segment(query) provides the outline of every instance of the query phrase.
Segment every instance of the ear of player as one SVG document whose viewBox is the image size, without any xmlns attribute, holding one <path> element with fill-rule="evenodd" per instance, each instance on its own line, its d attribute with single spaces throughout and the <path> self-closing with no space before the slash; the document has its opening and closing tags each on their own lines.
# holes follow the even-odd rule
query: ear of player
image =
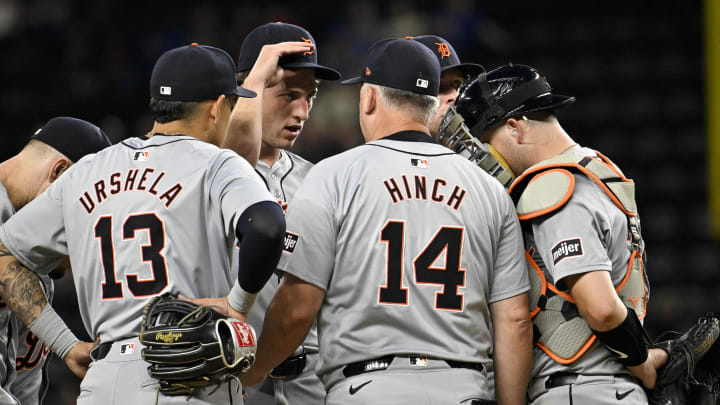
<svg viewBox="0 0 720 405">
<path fill-rule="evenodd" d="M 151 300 L 144 308 L 140 337 L 140 341 L 145 347 L 142 351 L 142 358 L 149 363 L 148 372 L 154 378 L 160 380 L 160 391 L 167 395 L 189 395 L 202 388 L 224 383 L 250 367 L 254 363 L 256 348 L 255 330 L 245 322 L 233 319 L 227 319 L 208 306 L 198 306 L 190 302 L 178 299 L 175 294 L 167 293 Z"/>
</svg>

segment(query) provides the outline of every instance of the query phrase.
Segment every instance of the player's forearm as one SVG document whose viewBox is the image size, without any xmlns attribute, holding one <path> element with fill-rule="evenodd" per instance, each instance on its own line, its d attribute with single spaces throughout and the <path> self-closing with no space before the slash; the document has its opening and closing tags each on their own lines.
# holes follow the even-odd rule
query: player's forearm
<svg viewBox="0 0 720 405">
<path fill-rule="evenodd" d="M 260 371 L 267 373 L 279 364 L 295 351 L 298 346 L 303 342 L 315 319 L 320 306 L 324 297 L 324 291 L 312 285 L 306 283 L 291 275 L 286 274 L 283 279 L 267 310 L 262 333 L 259 342 L 255 367 Z"/>
<path fill-rule="evenodd" d="M 525 395 L 530 377 L 530 372 L 532 361 L 532 325 L 527 308 L 527 294 L 523 294 L 492 304 L 494 336 L 494 364 L 496 389 L 498 404 L 503 405 L 525 404 Z"/>
<path fill-rule="evenodd" d="M 0 242 L 0 295 L 8 306 L 25 325 L 29 325 L 37 319 L 47 302 L 39 277 L 17 261 L 2 242 Z"/>
<path fill-rule="evenodd" d="M 262 108 L 263 102 L 264 82 L 249 77 L 243 84 L 243 87 L 257 93 L 256 98 L 240 98 L 234 108 L 229 123 L 228 132 L 223 144 L 223 147 L 234 151 L 247 160 L 254 167 L 258 162 L 260 151 L 262 135 Z"/>
<path fill-rule="evenodd" d="M 46 344 L 61 358 L 65 358 L 68 353 L 79 341 L 49 304 L 44 292 L 40 278 L 16 260 L 5 246 L 0 241 L 0 295 L 11 310 L 29 329 L 35 335 Z"/>
</svg>

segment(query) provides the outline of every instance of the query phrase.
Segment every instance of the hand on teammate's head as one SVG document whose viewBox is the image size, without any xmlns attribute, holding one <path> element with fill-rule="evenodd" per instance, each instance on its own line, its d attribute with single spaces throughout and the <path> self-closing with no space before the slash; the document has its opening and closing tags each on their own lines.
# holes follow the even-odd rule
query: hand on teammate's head
<svg viewBox="0 0 720 405">
<path fill-rule="evenodd" d="M 273 44 L 263 45 L 256 61 L 244 82 L 247 87 L 262 82 L 265 88 L 271 87 L 283 80 L 284 70 L 279 63 L 282 56 L 297 53 L 311 52 L 315 48 L 313 43 L 299 42 L 284 42 Z"/>
</svg>

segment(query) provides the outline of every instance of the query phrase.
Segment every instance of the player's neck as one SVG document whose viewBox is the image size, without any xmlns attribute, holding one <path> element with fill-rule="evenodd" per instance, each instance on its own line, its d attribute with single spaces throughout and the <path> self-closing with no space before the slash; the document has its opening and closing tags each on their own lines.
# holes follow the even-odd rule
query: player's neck
<svg viewBox="0 0 720 405">
<path fill-rule="evenodd" d="M 32 178 L 37 177 L 33 174 L 30 179 L 27 172 L 22 166 L 22 163 L 17 156 L 16 156 L 0 164 L 0 180 L 5 188 L 15 211 L 17 211 L 31 200 L 31 194 L 30 185 L 35 184 Z"/>
<path fill-rule="evenodd" d="M 373 141 L 399 132 L 408 131 L 416 131 L 424 133 L 431 137 L 428 127 L 420 123 L 411 121 L 409 122 L 401 122 L 394 125 L 391 122 L 386 125 L 378 125 L 375 130 L 371 130 L 366 138 L 367 142 Z"/>
<path fill-rule="evenodd" d="M 151 131 L 145 136 L 150 137 L 157 135 L 165 135 L 169 136 L 184 135 L 190 136 L 200 140 L 206 141 L 206 130 L 191 120 L 179 120 L 166 123 L 155 122 Z"/>
<path fill-rule="evenodd" d="M 379 104 L 376 112 L 374 113 L 374 117 L 366 121 L 368 125 L 366 133 L 364 135 L 367 142 L 373 141 L 399 132 L 408 131 L 417 131 L 425 133 L 430 137 L 430 132 L 428 126 L 415 120 L 407 113 L 389 109 Z"/>
<path fill-rule="evenodd" d="M 275 148 L 270 147 L 263 143 L 261 147 L 260 153 L 259 160 L 264 162 L 270 167 L 281 158 L 281 149 Z"/>
</svg>

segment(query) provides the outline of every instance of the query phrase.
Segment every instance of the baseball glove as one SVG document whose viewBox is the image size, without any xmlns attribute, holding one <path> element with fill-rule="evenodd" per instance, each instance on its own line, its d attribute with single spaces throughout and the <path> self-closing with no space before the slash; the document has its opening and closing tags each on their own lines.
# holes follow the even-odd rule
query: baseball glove
<svg viewBox="0 0 720 405">
<path fill-rule="evenodd" d="M 227 319 L 209 307 L 196 305 L 190 302 L 178 299 L 174 294 L 166 293 L 151 300 L 144 308 L 140 339 L 143 345 L 142 358 L 150 364 L 148 371 L 150 376 L 160 381 L 160 391 L 166 395 L 191 395 L 200 389 L 210 386 L 218 386 L 248 369 L 254 361 L 256 346 L 255 334 L 253 328 L 245 322 L 233 319 Z"/>
<path fill-rule="evenodd" d="M 710 373 L 718 373 L 718 364 L 704 365 L 703 360 L 714 347 L 720 333 L 720 320 L 709 314 L 697 321 L 695 325 L 677 339 L 665 340 L 651 346 L 663 349 L 669 354 L 667 362 L 657 372 L 656 387 L 648 392 L 649 404 L 656 405 L 697 404 L 696 399 L 699 389 L 705 386 L 696 377 L 703 369 Z M 716 384 L 720 375 L 716 375 L 714 379 Z M 715 348 L 712 352 L 718 352 Z"/>
</svg>

